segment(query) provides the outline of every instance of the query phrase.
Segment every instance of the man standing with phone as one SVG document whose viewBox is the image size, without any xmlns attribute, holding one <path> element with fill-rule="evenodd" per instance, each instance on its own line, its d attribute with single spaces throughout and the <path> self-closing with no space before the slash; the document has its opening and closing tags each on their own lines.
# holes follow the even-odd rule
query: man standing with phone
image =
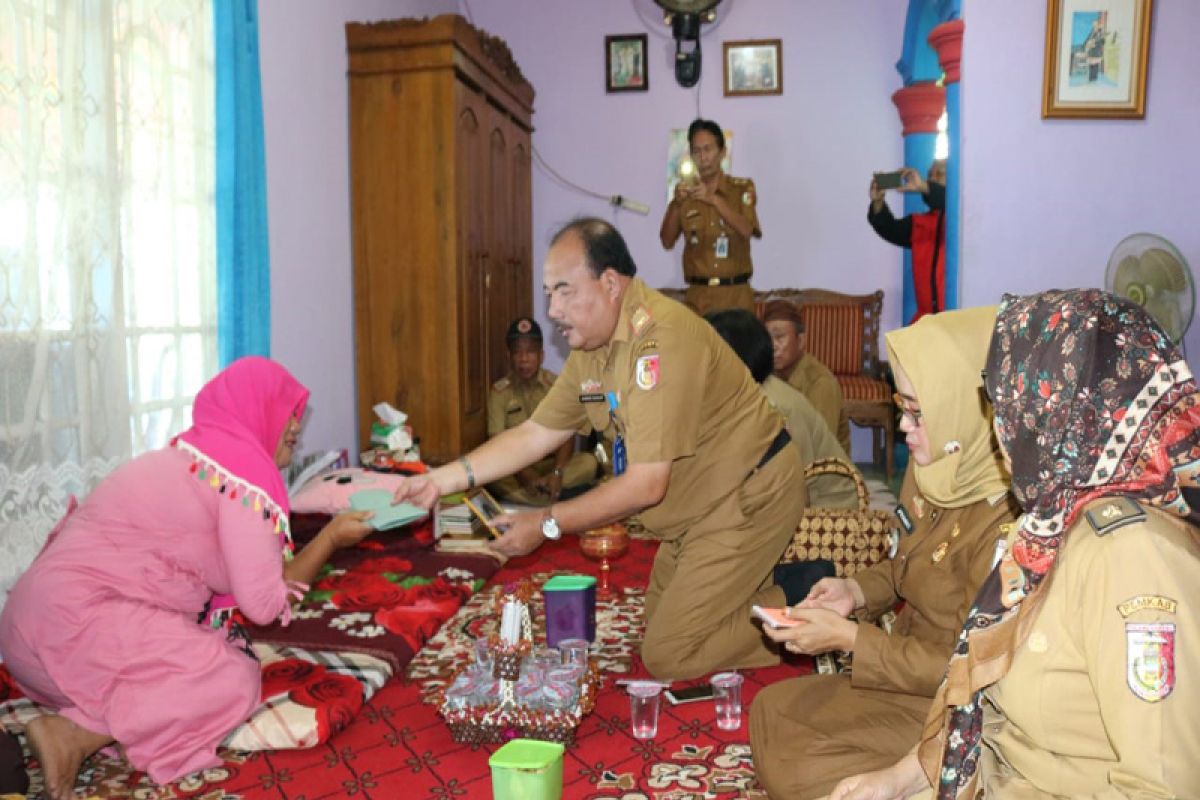
<svg viewBox="0 0 1200 800">
<path fill-rule="evenodd" d="M 674 198 L 666 209 L 660 231 L 660 238 L 664 249 L 672 249 L 680 236 L 684 237 L 683 268 L 688 287 L 684 302 L 700 314 L 730 308 L 753 310 L 753 292 L 749 284 L 753 268 L 750 255 L 750 238 L 762 236 L 756 212 L 757 197 L 753 180 L 725 175 L 720 165 L 726 154 L 725 136 L 720 126 L 712 120 L 697 119 L 688 128 L 688 142 L 695 173 L 676 184 Z"/>
<path fill-rule="evenodd" d="M 900 169 L 901 179 L 897 187 L 899 191 L 920 193 L 931 211 L 911 214 L 897 220 L 884 200 L 887 179 L 895 173 L 882 173 L 873 178 L 869 190 L 871 203 L 868 213 L 868 221 L 879 236 L 894 245 L 911 249 L 914 288 L 917 304 L 916 314 L 906 323 L 911 324 L 925 314 L 936 313 L 945 309 L 945 196 L 946 162 L 938 159 L 930 166 L 927 179 L 922 179 L 918 171 L 910 167 Z"/>
</svg>

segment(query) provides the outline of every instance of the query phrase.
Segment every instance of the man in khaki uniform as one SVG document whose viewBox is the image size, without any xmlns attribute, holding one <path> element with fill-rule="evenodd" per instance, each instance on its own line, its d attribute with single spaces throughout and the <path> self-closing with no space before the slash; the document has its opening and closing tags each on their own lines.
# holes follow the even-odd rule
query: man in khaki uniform
<svg viewBox="0 0 1200 800">
<path fill-rule="evenodd" d="M 544 356 L 542 331 L 536 321 L 528 317 L 521 317 L 511 323 L 506 334 L 510 363 L 510 373 L 492 385 L 488 400 L 488 436 L 493 437 L 526 421 L 549 391 L 556 378 L 555 374 L 541 367 Z M 586 486 L 596 477 L 597 463 L 595 457 L 588 453 L 575 452 L 575 441 L 565 443 L 551 456 L 491 484 L 489 488 L 498 496 L 517 503 L 542 506 L 557 500 L 562 489 L 570 490 Z"/>
<path fill-rule="evenodd" d="M 689 679 L 720 669 L 777 664 L 778 650 L 765 642 L 751 617 L 751 604 L 778 605 L 804 596 L 808 586 L 772 585 L 772 571 L 790 539 L 806 502 L 803 490 L 795 491 L 799 457 L 777 414 L 734 354 L 701 318 L 643 284 L 620 234 L 608 222 L 592 218 L 573 221 L 554 237 L 545 262 L 544 287 L 550 299 L 549 314 L 573 348 L 561 375 L 529 421 L 493 439 L 455 463 L 403 482 L 396 496 L 430 508 L 440 495 L 506 474 L 544 456 L 589 425 L 609 441 L 616 475 L 585 494 L 538 511 L 506 515 L 497 520 L 507 531 L 493 546 L 504 555 L 526 554 L 563 531 L 582 531 L 626 519 L 635 512 L 661 540 L 646 597 L 647 625 L 642 657 L 650 673 L 661 678 Z"/>
<path fill-rule="evenodd" d="M 797 305 L 784 300 L 776 300 L 767 304 L 764 313 L 764 321 L 774 344 L 774 374 L 805 395 L 825 420 L 845 451 L 850 452 L 849 420 L 844 405 L 842 392 L 836 378 L 828 368 L 804 350 L 805 331 L 803 318 Z"/>
<path fill-rule="evenodd" d="M 672 249 L 682 233 L 684 240 L 683 265 L 685 281 L 689 284 L 684 301 L 699 314 L 727 308 L 753 309 L 753 292 L 749 284 L 753 269 L 750 253 L 750 237 L 762 237 L 756 211 L 756 193 L 753 180 L 725 175 L 720 165 L 725 155 L 725 138 L 721 126 L 710 120 L 696 119 L 688 129 L 688 139 L 691 156 L 696 172 L 694 178 L 681 180 L 676 186 L 674 198 L 666 209 L 660 231 L 660 239 L 665 249 Z"/>
</svg>

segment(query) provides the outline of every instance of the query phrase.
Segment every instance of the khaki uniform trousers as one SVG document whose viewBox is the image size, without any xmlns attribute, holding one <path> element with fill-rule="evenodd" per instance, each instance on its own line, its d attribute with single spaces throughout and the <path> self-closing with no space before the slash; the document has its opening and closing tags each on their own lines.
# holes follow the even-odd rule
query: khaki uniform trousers
<svg viewBox="0 0 1200 800">
<path fill-rule="evenodd" d="M 585 485 L 596 479 L 598 463 L 594 455 L 590 453 L 575 452 L 563 470 L 562 488 L 572 488 Z M 496 496 L 513 503 L 536 506 L 545 506 L 551 503 L 546 496 L 527 491 L 516 477 L 512 475 L 489 484 L 489 488 Z M 553 472 L 553 459 L 545 459 L 532 466 L 543 476 Z"/>
<path fill-rule="evenodd" d="M 890 766 L 910 751 L 920 736 L 933 699 L 882 690 L 852 688 L 850 675 L 814 675 L 769 686 L 769 705 L 776 713 L 751 713 L 751 738 L 755 745 L 755 771 L 760 784 L 777 800 L 801 800 L 824 796 L 846 777 Z M 761 692 L 753 707 L 757 710 L 766 697 Z M 794 754 L 794 760 L 781 757 L 780 751 Z"/>
<path fill-rule="evenodd" d="M 754 295 L 750 283 L 727 286 L 688 285 L 685 294 L 685 304 L 702 316 L 710 312 L 736 308 L 754 312 Z"/>
<path fill-rule="evenodd" d="M 661 543 L 654 563 L 645 600 L 646 632 L 641 656 L 649 672 L 658 679 L 690 679 L 723 669 L 770 666 L 780 662 L 777 646 L 764 637 L 751 615 L 751 605 L 783 606 L 784 591 L 773 584 L 773 569 L 789 544 L 807 502 L 802 482 L 798 481 L 802 468 L 797 448 L 787 446 L 678 538 Z"/>
</svg>

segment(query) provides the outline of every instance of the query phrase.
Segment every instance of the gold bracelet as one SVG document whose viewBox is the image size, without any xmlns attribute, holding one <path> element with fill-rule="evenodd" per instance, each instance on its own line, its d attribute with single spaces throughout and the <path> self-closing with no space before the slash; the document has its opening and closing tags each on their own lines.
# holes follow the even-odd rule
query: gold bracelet
<svg viewBox="0 0 1200 800">
<path fill-rule="evenodd" d="M 466 489 L 469 490 L 474 488 L 476 484 L 475 477 L 471 464 L 465 455 L 457 459 L 462 466 L 465 472 L 467 480 L 467 484 Z"/>
</svg>

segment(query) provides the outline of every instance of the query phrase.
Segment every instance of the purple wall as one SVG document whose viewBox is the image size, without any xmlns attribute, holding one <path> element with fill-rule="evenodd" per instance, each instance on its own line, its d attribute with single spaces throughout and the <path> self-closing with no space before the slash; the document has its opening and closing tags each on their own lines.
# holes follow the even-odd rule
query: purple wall
<svg viewBox="0 0 1200 800">
<path fill-rule="evenodd" d="M 349 190 L 346 57 L 344 23 L 436 14 L 455 10 L 454 0 L 261 0 L 260 5 L 260 53 L 265 130 L 272 281 L 272 355 L 290 368 L 311 391 L 312 414 L 304 433 L 303 451 L 345 447 L 356 452 Z"/>
<path fill-rule="evenodd" d="M 677 86 L 672 73 L 673 44 L 651 0 L 585 4 L 509 0 L 470 3 L 476 25 L 505 39 L 537 93 L 534 146 L 556 170 L 596 192 L 627 195 L 651 206 L 651 216 L 641 217 L 564 189 L 534 167 L 535 309 L 545 322 L 539 279 L 547 237 L 558 224 L 581 212 L 613 218 L 627 237 L 642 274 L 653 286 L 682 284 L 678 252 L 663 251 L 656 237 L 665 203 L 665 164 L 668 129 L 686 126 L 699 112 L 733 130 L 734 173 L 756 179 L 764 238 L 754 244 L 757 287 L 821 286 L 852 291 L 884 290 L 887 296 L 886 328 L 899 322 L 900 253 L 875 237 L 865 222 L 870 171 L 897 166 L 903 152 L 898 117 L 888 97 L 900 84 L 893 65 L 900 51 L 906 0 L 847 0 L 837 3 L 809 3 L 801 13 L 793 0 L 728 1 L 717 29 L 707 26 L 703 40 L 705 63 L 699 93 Z M 344 22 L 467 10 L 453 0 L 333 3 L 322 0 L 262 0 L 261 43 L 273 276 L 273 352 L 311 388 L 313 410 L 304 449 L 351 446 L 355 438 L 348 189 Z M 722 40 L 780 37 L 783 41 L 784 95 L 764 98 L 723 98 L 721 86 Z M 604 35 L 649 32 L 651 55 L 649 92 L 607 95 L 604 90 Z M 559 365 L 566 350 L 548 346 L 548 364 Z"/>
<path fill-rule="evenodd" d="M 1052 287 L 1102 286 L 1108 257 L 1114 246 L 1128 234 L 1145 231 L 1162 234 L 1176 245 L 1195 270 L 1200 269 L 1200 231 L 1192 201 L 1200 180 L 1200 53 L 1194 38 L 1200 27 L 1200 2 L 1156 2 L 1151 39 L 1146 118 L 1133 121 L 1041 120 L 1045 3 L 964 0 L 963 113 L 963 208 L 962 297 L 965 306 L 997 302 L 1003 292 L 1029 292 Z M 1193 325 L 1185 340 L 1192 363 L 1200 352 L 1200 326 Z"/>
<path fill-rule="evenodd" d="M 506 39 L 527 78 L 537 90 L 534 145 L 548 163 L 573 182 L 605 195 L 623 194 L 651 206 L 648 217 L 614 209 L 606 203 L 565 189 L 535 165 L 534 186 L 535 286 L 539 286 L 547 239 L 554 228 L 580 212 L 613 219 L 626 237 L 642 276 L 653 286 L 682 286 L 679 245 L 674 252 L 663 251 L 657 235 L 666 200 L 666 155 L 669 129 L 687 126 L 698 113 L 732 130 L 733 174 L 755 179 L 764 238 L 753 243 L 756 287 L 828 287 L 851 292 L 886 291 L 888 327 L 898 322 L 901 280 L 899 251 L 875 238 L 865 220 L 870 172 L 898 165 L 903 152 L 898 116 L 889 98 L 900 82 L 893 65 L 900 51 L 907 2 L 870 0 L 805 4 L 802 13 L 793 0 L 724 3 L 717 26 L 705 26 L 702 41 L 704 63 L 699 90 L 679 87 L 673 76 L 674 43 L 658 9 L 648 0 L 587 4 L 509 0 L 503 3 L 473 3 L 474 24 Z M 783 96 L 724 98 L 722 88 L 722 41 L 763 38 L 783 39 Z M 648 32 L 650 45 L 648 92 L 605 94 L 604 36 Z M 560 363 L 566 349 L 556 337 L 547 359 L 551 367 Z M 545 304 L 539 295 L 534 302 L 539 318 L 545 323 Z"/>
</svg>

